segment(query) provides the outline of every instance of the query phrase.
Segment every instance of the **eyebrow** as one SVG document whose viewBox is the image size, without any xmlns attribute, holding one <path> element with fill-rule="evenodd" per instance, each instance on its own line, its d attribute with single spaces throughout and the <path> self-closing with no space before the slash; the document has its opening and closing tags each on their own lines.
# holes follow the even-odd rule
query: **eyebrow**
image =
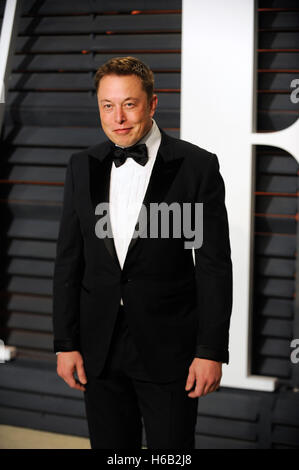
<svg viewBox="0 0 299 470">
<path fill-rule="evenodd" d="M 138 98 L 131 97 L 127 97 L 129 98 L 124 99 L 124 101 L 131 100 L 138 101 Z M 99 102 L 110 102 L 112 101 L 108 99 L 104 99 Z"/>
</svg>

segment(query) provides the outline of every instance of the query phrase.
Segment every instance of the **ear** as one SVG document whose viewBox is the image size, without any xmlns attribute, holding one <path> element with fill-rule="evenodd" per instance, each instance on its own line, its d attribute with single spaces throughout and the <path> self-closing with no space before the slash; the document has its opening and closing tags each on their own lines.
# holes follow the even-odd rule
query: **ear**
<svg viewBox="0 0 299 470">
<path fill-rule="evenodd" d="M 156 94 L 153 94 L 152 99 L 151 97 L 150 108 L 150 114 L 152 118 L 156 110 L 158 102 L 158 98 Z"/>
</svg>

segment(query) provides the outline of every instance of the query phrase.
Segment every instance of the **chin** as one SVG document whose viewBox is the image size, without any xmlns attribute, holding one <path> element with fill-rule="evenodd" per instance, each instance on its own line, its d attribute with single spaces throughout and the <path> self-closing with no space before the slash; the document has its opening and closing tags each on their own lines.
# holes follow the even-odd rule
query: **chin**
<svg viewBox="0 0 299 470">
<path fill-rule="evenodd" d="M 130 135 L 126 135 L 122 136 L 117 135 L 112 132 L 113 133 L 108 133 L 106 134 L 109 139 L 115 144 L 123 147 L 127 147 L 132 146 L 139 140 L 140 140 L 140 137 L 135 135 L 134 136 Z"/>
<path fill-rule="evenodd" d="M 121 146 L 128 147 L 135 145 L 135 143 L 139 140 L 137 139 L 129 138 L 131 139 L 123 139 L 123 140 L 121 139 L 116 143 Z"/>
<path fill-rule="evenodd" d="M 118 145 L 124 147 L 128 147 L 132 145 L 134 145 L 130 143 L 132 142 L 125 139 L 121 140 L 123 139 L 119 139 L 116 143 Z"/>
</svg>

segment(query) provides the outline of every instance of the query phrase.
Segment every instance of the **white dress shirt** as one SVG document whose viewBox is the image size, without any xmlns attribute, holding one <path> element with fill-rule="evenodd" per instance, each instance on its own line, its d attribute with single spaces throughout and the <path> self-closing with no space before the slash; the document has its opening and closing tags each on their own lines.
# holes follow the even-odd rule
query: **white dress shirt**
<svg viewBox="0 0 299 470">
<path fill-rule="evenodd" d="M 154 119 L 152 119 L 153 124 L 150 130 L 137 144 L 145 143 L 147 147 L 149 160 L 144 167 L 131 158 L 127 158 L 124 164 L 118 167 L 113 163 L 111 170 L 110 181 L 110 188 L 109 201 L 111 225 L 115 247 L 121 268 L 123 267 L 130 242 L 134 232 L 138 217 L 146 191 L 161 140 L 161 134 L 157 125 Z M 123 305 L 122 298 L 120 304 Z"/>
</svg>

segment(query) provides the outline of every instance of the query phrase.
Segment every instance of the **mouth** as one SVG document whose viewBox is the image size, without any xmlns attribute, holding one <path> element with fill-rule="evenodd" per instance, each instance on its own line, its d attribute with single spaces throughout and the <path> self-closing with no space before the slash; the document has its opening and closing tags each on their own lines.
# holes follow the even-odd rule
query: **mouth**
<svg viewBox="0 0 299 470">
<path fill-rule="evenodd" d="M 132 128 L 122 128 L 118 129 L 115 129 L 114 131 L 115 133 L 120 135 L 127 134 L 131 131 Z"/>
</svg>

